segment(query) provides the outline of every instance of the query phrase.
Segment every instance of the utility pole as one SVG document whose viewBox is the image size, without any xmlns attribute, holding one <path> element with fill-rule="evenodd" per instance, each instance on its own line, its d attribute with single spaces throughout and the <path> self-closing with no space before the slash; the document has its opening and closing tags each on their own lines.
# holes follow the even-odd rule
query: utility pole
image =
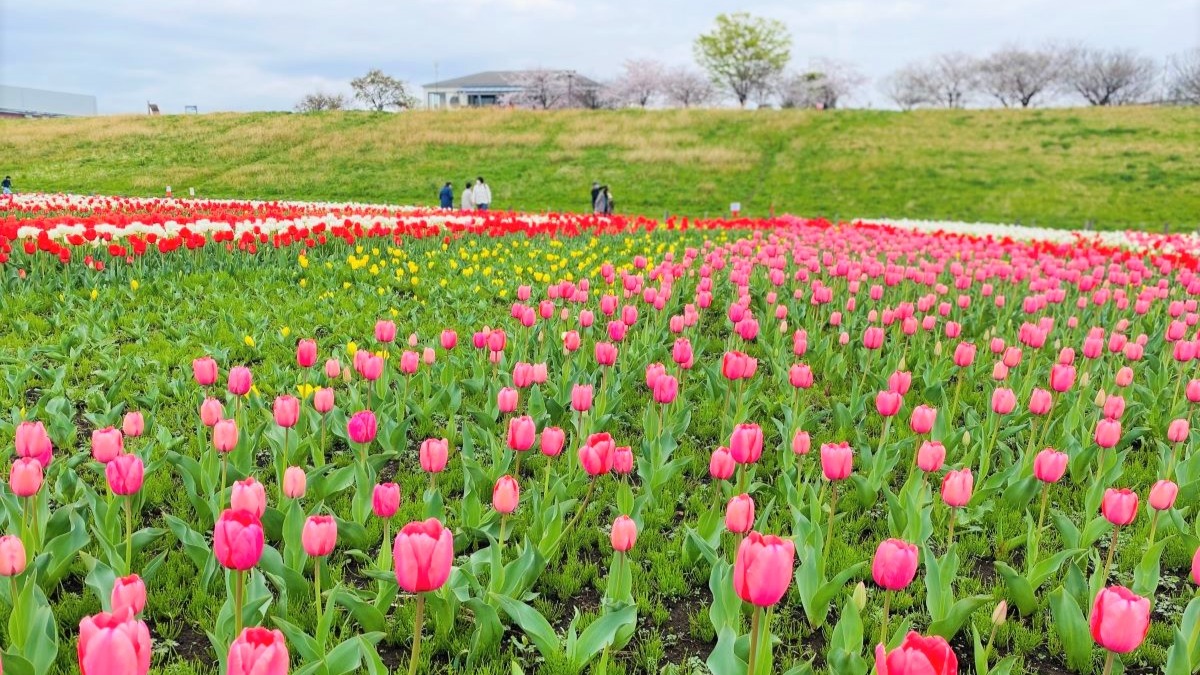
<svg viewBox="0 0 1200 675">
<path fill-rule="evenodd" d="M 440 89 L 439 67 L 436 59 L 433 63 L 434 69 L 434 89 Z M 438 91 L 439 101 L 439 108 L 443 108 L 444 95 L 442 92 Z"/>
</svg>

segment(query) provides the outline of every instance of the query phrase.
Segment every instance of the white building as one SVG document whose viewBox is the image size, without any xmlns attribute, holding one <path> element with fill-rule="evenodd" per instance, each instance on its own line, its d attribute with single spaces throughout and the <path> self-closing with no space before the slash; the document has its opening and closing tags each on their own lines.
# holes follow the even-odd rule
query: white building
<svg viewBox="0 0 1200 675">
<path fill-rule="evenodd" d="M 431 108 L 452 107 L 478 107 L 502 104 L 506 98 L 524 91 L 522 82 L 527 80 L 528 71 L 487 71 L 470 75 L 423 85 L 426 95 L 426 106 Z M 600 84 L 591 79 L 571 71 L 550 71 L 561 78 L 563 84 L 568 90 L 568 99 L 585 90 L 598 88 Z"/>
<path fill-rule="evenodd" d="M 0 117 L 58 117 L 93 116 L 97 114 L 97 100 L 95 96 L 4 85 L 0 85 Z"/>
</svg>

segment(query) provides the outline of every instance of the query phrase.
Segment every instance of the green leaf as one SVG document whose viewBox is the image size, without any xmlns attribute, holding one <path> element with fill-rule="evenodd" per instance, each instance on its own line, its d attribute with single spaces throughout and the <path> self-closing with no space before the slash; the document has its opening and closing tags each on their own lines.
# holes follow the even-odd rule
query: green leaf
<svg viewBox="0 0 1200 675">
<path fill-rule="evenodd" d="M 634 625 L 637 617 L 637 605 L 629 604 L 616 611 L 608 613 L 595 620 L 583 631 L 576 644 L 574 653 L 569 655 L 576 668 L 581 669 L 597 654 L 607 646 L 613 643 L 619 630 L 625 626 Z"/>
<path fill-rule="evenodd" d="M 724 626 L 718 632 L 718 639 L 716 645 L 706 661 L 706 665 L 713 675 L 747 675 L 748 664 L 738 656 L 736 652 L 737 633 L 732 627 Z"/>
<path fill-rule="evenodd" d="M 1088 625 L 1075 599 L 1060 586 L 1052 592 L 1050 597 L 1055 629 L 1058 633 L 1064 649 L 1068 665 L 1077 672 L 1086 672 L 1091 666 L 1093 644 Z"/>
<path fill-rule="evenodd" d="M 344 675 L 358 669 L 361 662 L 361 651 L 359 640 L 355 637 L 342 642 L 329 652 L 324 661 L 329 675 Z"/>
<path fill-rule="evenodd" d="M 1133 593 L 1146 597 L 1154 596 L 1160 579 L 1160 560 L 1164 549 L 1174 537 L 1173 535 L 1164 538 L 1153 545 L 1145 551 L 1141 560 L 1134 570 L 1134 582 L 1132 588 Z"/>
<path fill-rule="evenodd" d="M 1008 565 L 997 560 L 993 565 L 1004 581 L 1007 589 L 1007 595 L 1022 615 L 1028 615 L 1036 610 L 1037 603 L 1033 587 L 1025 577 Z"/>
<path fill-rule="evenodd" d="M 275 624 L 286 637 L 288 644 L 296 649 L 304 661 L 317 661 L 321 659 L 320 648 L 316 640 L 305 632 L 299 627 L 279 617 L 273 617 L 272 620 Z"/>
<path fill-rule="evenodd" d="M 952 640 L 971 615 L 981 607 L 993 600 L 991 596 L 983 595 L 974 595 L 957 601 L 941 619 L 932 623 L 929 628 L 929 634 L 940 635 L 948 640 Z"/>
<path fill-rule="evenodd" d="M 541 654 L 548 660 L 552 660 L 561 656 L 561 644 L 553 628 L 539 612 L 523 602 L 503 596 L 496 596 L 503 610 L 529 637 Z"/>
</svg>

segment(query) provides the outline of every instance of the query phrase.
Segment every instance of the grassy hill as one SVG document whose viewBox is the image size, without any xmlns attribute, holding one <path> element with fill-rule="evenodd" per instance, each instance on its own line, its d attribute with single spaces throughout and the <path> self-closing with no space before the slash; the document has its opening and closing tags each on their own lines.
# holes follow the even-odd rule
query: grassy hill
<svg viewBox="0 0 1200 675">
<path fill-rule="evenodd" d="M 1100 227 L 1194 228 L 1200 220 L 1200 119 L 1195 109 L 1134 107 L 1106 109 L 927 111 L 685 111 L 545 112 L 502 110 L 428 111 L 399 114 L 352 112 L 303 115 L 280 113 L 0 121 L 0 173 L 12 174 L 18 189 L 152 195 L 172 184 L 178 196 L 194 186 L 198 195 L 217 197 L 318 199 L 435 204 L 437 188 L 449 179 L 458 190 L 467 179 L 482 173 L 493 186 L 495 208 L 585 210 L 592 180 L 611 184 L 619 211 L 649 214 L 718 215 L 736 200 L 750 216 L 783 211 L 806 215 L 964 219 L 1075 227 L 1090 219 Z"/>
</svg>

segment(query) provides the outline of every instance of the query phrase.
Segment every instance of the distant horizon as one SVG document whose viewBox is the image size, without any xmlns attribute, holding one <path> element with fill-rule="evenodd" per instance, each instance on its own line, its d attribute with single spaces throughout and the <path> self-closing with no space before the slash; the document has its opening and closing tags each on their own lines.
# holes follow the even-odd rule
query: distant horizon
<svg viewBox="0 0 1200 675">
<path fill-rule="evenodd" d="M 692 46 L 695 37 L 711 28 L 717 13 L 743 11 L 784 22 L 793 36 L 791 69 L 804 69 L 811 59 L 829 58 L 853 64 L 869 79 L 853 98 L 853 107 L 889 108 L 877 83 L 900 66 L 952 51 L 978 56 L 1011 45 L 1034 47 L 1051 41 L 1136 50 L 1162 64 L 1168 56 L 1200 46 L 1200 4 L 1189 0 L 1152 0 L 1135 7 L 1122 0 L 1011 0 L 1004 2 L 953 3 L 937 0 L 757 0 L 752 2 L 663 0 L 655 3 L 609 0 L 586 4 L 572 0 L 466 0 L 449 6 L 429 0 L 414 0 L 401 7 L 378 6 L 367 0 L 349 0 L 336 10 L 311 0 L 284 3 L 277 0 L 181 0 L 167 9 L 135 0 L 116 0 L 100 5 L 74 0 L 27 4 L 0 0 L 0 80 L 6 84 L 97 96 L 100 114 L 139 113 L 149 100 L 168 113 L 193 105 L 203 112 L 290 111 L 303 95 L 317 91 L 350 94 L 349 80 L 375 67 L 410 84 L 421 94 L 420 85 L 488 70 L 571 69 L 601 81 L 613 78 L 628 58 L 654 58 L 669 66 L 694 65 Z"/>
</svg>

